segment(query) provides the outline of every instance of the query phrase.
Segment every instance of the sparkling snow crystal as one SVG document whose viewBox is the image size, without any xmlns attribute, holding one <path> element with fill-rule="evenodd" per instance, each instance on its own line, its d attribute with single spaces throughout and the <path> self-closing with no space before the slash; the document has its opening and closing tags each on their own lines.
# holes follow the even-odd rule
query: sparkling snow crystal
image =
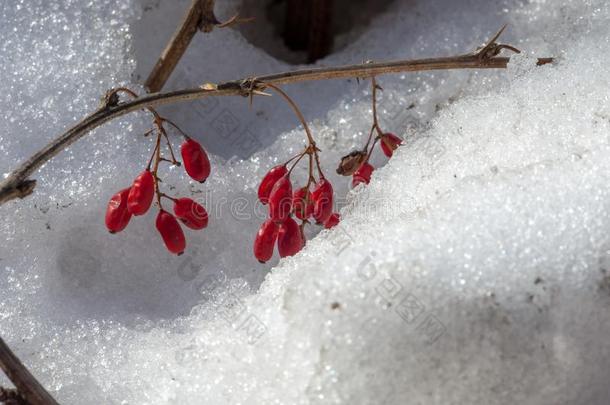
<svg viewBox="0 0 610 405">
<path fill-rule="evenodd" d="M 102 222 L 107 198 L 130 182 L 144 166 L 153 145 L 141 136 L 149 124 L 143 111 L 105 125 L 56 157 L 34 176 L 39 183 L 33 196 L 0 207 L 0 270 L 0 334 L 61 403 L 158 404 L 193 403 L 218 404 L 606 404 L 610 402 L 610 188 L 610 6 L 604 0 L 460 1 L 396 1 L 351 44 L 321 61 L 319 65 L 455 54 L 473 49 L 504 22 L 511 24 L 502 40 L 522 49 L 506 70 L 434 72 L 381 77 L 380 113 L 382 125 L 406 139 L 387 165 L 381 153 L 374 156 L 375 171 L 370 186 L 348 190 L 349 179 L 333 174 L 340 157 L 364 142 L 370 122 L 370 83 L 353 80 L 286 86 L 311 122 L 323 157 L 323 167 L 335 185 L 343 220 L 337 228 L 317 234 L 297 256 L 260 266 L 251 256 L 252 239 L 266 212 L 255 203 L 256 186 L 267 169 L 302 149 L 305 136 L 287 107 L 277 97 L 256 99 L 252 111 L 242 98 L 175 105 L 162 110 L 212 150 L 213 175 L 204 185 L 190 183 L 180 170 L 167 169 L 167 184 L 173 193 L 203 200 L 210 211 L 210 226 L 201 233 L 188 232 L 188 250 L 183 257 L 169 257 L 154 230 L 154 212 L 136 220 L 122 234 L 108 235 Z M 139 77 L 146 73 L 188 3 L 126 0 L 5 1 L 0 7 L 0 54 L 0 173 L 6 173 L 56 135 L 95 108 L 106 89 L 122 84 L 140 90 Z M 196 38 L 168 85 L 170 89 L 293 68 L 249 44 L 236 29 L 226 29 Z M 234 0 L 217 5 L 219 15 L 228 16 L 241 2 Z M 557 56 L 556 64 L 536 68 L 535 56 Z"/>
</svg>

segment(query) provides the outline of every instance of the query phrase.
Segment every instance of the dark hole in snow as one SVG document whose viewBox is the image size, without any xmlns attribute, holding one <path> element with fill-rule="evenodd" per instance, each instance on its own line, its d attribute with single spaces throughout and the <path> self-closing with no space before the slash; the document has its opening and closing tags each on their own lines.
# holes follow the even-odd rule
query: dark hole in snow
<svg viewBox="0 0 610 405">
<path fill-rule="evenodd" d="M 394 0 L 266 0 L 243 0 L 240 11 L 241 15 L 256 18 L 253 23 L 239 25 L 239 29 L 249 42 L 262 49 L 275 58 L 294 64 L 311 63 L 345 47 L 363 34 L 372 20 L 378 15 L 386 11 L 388 7 Z"/>
</svg>

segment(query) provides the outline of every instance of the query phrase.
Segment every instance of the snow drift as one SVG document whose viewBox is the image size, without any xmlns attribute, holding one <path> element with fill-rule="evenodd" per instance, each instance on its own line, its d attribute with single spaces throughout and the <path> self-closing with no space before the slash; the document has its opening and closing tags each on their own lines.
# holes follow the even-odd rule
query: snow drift
<svg viewBox="0 0 610 405">
<path fill-rule="evenodd" d="M 279 100 L 256 101 L 263 115 L 239 125 L 267 134 L 245 160 L 216 156 L 215 173 L 205 186 L 189 185 L 178 171 L 168 173 L 177 193 L 201 195 L 216 210 L 205 233 L 189 235 L 191 252 L 183 258 L 168 258 L 152 230 L 152 217 L 137 221 L 123 234 L 111 237 L 103 230 L 102 208 L 119 183 L 137 174 L 152 147 L 138 136 L 147 128 L 144 113 L 105 126 L 49 164 L 40 172 L 38 193 L 28 199 L 1 207 L 0 332 L 61 403 L 360 404 L 606 404 L 610 397 L 607 382 L 610 360 L 609 206 L 610 68 L 610 7 L 603 1 L 565 1 L 396 3 L 353 44 L 321 64 L 459 53 L 479 43 L 503 21 L 511 23 L 506 40 L 526 51 L 512 59 L 507 72 L 439 72 L 382 78 L 381 123 L 407 139 L 389 163 L 375 172 L 371 184 L 348 192 L 346 179 L 332 179 L 345 199 L 340 227 L 318 234 L 297 257 L 282 260 L 268 272 L 250 257 L 251 241 L 259 222 L 253 201 L 258 180 L 267 169 L 301 147 L 303 135 Z M 141 18 L 155 20 L 162 12 L 140 15 L 140 3 L 101 1 L 84 13 L 82 1 L 18 2 L 2 5 L 2 102 L 0 169 L 4 172 L 96 105 L 96 97 L 118 83 L 128 83 L 136 66 L 130 33 Z M 313 124 L 329 173 L 341 155 L 363 142 L 370 118 L 369 87 L 348 82 L 290 87 Z M 237 32 L 228 29 L 194 44 L 169 87 L 230 78 L 287 67 L 247 44 Z M 200 117 L 206 106 L 184 104 L 167 110 L 206 143 L 214 144 L 214 120 Z M 242 118 L 243 100 L 232 100 L 214 107 Z M 554 66 L 534 67 L 533 55 L 558 56 Z M 227 67 L 223 60 L 231 55 L 246 64 Z M 218 56 L 201 65 L 197 52 Z M 231 202 L 239 200 L 250 208 L 237 210 Z"/>
</svg>

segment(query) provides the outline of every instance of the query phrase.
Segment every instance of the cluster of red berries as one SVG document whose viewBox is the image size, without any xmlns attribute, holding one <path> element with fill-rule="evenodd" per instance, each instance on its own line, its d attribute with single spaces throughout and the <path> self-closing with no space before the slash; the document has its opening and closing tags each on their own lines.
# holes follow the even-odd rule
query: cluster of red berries
<svg viewBox="0 0 610 405">
<path fill-rule="evenodd" d="M 261 203 L 269 206 L 269 219 L 262 224 L 256 236 L 254 243 L 254 254 L 259 262 L 264 263 L 272 257 L 276 243 L 280 257 L 292 256 L 299 252 L 305 245 L 304 227 L 312 217 L 318 225 L 322 225 L 328 229 L 338 224 L 340 219 L 339 214 L 333 212 L 333 189 L 331 183 L 321 175 L 319 180 L 310 192 L 310 186 L 315 182 L 311 174 L 307 185 L 297 189 L 294 193 L 290 177 L 290 171 L 284 164 L 273 167 L 263 178 L 258 190 L 258 197 Z M 301 221 L 300 225 L 293 219 L 293 215 Z M 301 156 L 310 152 L 304 152 Z"/>
<path fill-rule="evenodd" d="M 307 136 L 308 146 L 301 152 L 283 164 L 274 167 L 264 176 L 258 190 L 258 197 L 262 204 L 269 205 L 269 217 L 261 226 L 255 238 L 253 249 L 255 257 L 263 264 L 273 256 L 276 243 L 280 257 L 294 256 L 305 246 L 304 227 L 312 220 L 328 229 L 337 225 L 340 221 L 339 213 L 333 212 L 333 188 L 322 172 L 314 139 L 304 117 L 292 99 L 277 86 L 267 83 L 264 85 L 280 94 L 292 107 L 303 126 Z M 174 156 L 169 138 L 163 126 L 166 121 L 179 131 L 186 139 L 180 149 L 186 173 L 196 181 L 204 182 L 210 174 L 210 163 L 206 153 L 199 143 L 191 139 L 172 122 L 163 118 L 152 108 L 147 109 L 153 114 L 157 135 L 155 148 L 147 167 L 135 180 L 131 186 L 116 193 L 108 204 L 105 220 L 109 232 L 114 233 L 124 230 L 133 216 L 143 215 L 149 210 L 156 194 L 159 211 L 156 221 L 156 227 L 169 251 L 179 255 L 184 252 L 186 245 L 185 237 L 178 219 L 187 227 L 196 230 L 206 228 L 208 221 L 208 215 L 204 207 L 189 198 L 173 198 L 159 191 L 158 167 L 160 162 L 166 161 L 179 166 Z M 372 77 L 373 97 L 373 124 L 364 148 L 343 157 L 337 171 L 340 175 L 351 176 L 353 188 L 362 183 L 369 184 L 374 167 L 368 161 L 378 141 L 382 151 L 388 158 L 392 157 L 394 150 L 402 143 L 402 139 L 391 133 L 384 133 L 379 126 L 376 109 L 376 91 L 381 89 Z M 309 176 L 305 186 L 294 190 L 290 178 L 291 172 L 304 156 L 309 156 Z M 109 99 L 117 98 L 120 91 L 136 98 L 135 92 L 125 88 L 119 88 L 109 93 Z M 160 198 L 170 199 L 174 204 L 173 215 L 163 209 Z M 171 159 L 162 158 L 160 151 L 162 138 L 166 139 Z M 318 180 L 314 176 L 314 160 L 318 173 Z M 375 130 L 377 134 L 369 149 Z M 296 159 L 290 169 L 286 166 Z M 297 224 L 293 216 L 302 223 Z"/>
<path fill-rule="evenodd" d="M 372 93 L 372 101 L 373 123 L 366 143 L 362 150 L 356 150 L 343 157 L 336 171 L 339 175 L 352 176 L 352 187 L 355 187 L 362 183 L 369 184 L 373 172 L 375 168 L 369 163 L 369 159 L 377 142 L 380 142 L 380 146 L 383 153 L 389 158 L 393 157 L 393 153 L 402 142 L 401 138 L 392 133 L 382 131 L 377 116 L 377 91 L 382 89 L 377 83 L 375 77 L 371 77 Z M 377 134 L 369 150 L 369 146 L 375 132 Z"/>
<path fill-rule="evenodd" d="M 120 191 L 111 198 L 108 204 L 105 219 L 106 226 L 111 233 L 119 232 L 126 228 L 132 216 L 144 215 L 150 208 L 156 193 L 159 207 L 159 212 L 156 219 L 156 227 L 162 238 L 167 249 L 172 253 L 179 255 L 184 252 L 186 245 L 185 236 L 178 221 L 179 220 L 187 227 L 194 230 L 200 230 L 206 227 L 208 223 L 208 215 L 204 207 L 190 198 L 172 198 L 160 192 L 157 171 L 159 162 L 165 160 L 161 157 L 159 152 L 161 136 L 167 136 L 163 130 L 158 136 L 157 144 L 147 168 L 136 178 L 131 186 Z M 207 154 L 200 144 L 193 139 L 187 138 L 181 146 L 181 154 L 186 172 L 193 179 L 199 182 L 203 182 L 208 178 L 211 168 Z M 162 208 L 161 197 L 167 198 L 173 201 L 173 215 Z M 172 163 L 179 165 L 172 154 Z M 155 162 L 153 170 L 150 169 L 153 159 Z M 171 152 L 171 144 L 167 143 Z"/>
<path fill-rule="evenodd" d="M 347 175 L 352 175 L 352 188 L 362 183 L 369 184 L 373 172 L 375 168 L 369 163 L 370 152 L 365 151 L 356 151 L 351 153 L 343 158 L 337 172 L 338 174 Z M 384 133 L 377 138 L 379 139 L 382 152 L 389 158 L 391 158 L 395 149 L 402 143 L 402 139 L 392 133 Z"/>
<path fill-rule="evenodd" d="M 340 220 L 339 213 L 333 213 L 333 189 L 331 184 L 322 173 L 316 148 L 310 131 L 302 115 L 292 100 L 281 90 L 273 86 L 291 105 L 302 123 L 308 138 L 309 146 L 300 154 L 294 157 L 284 164 L 273 167 L 264 177 L 258 189 L 258 197 L 262 204 L 269 204 L 269 219 L 262 224 L 256 236 L 253 249 L 255 257 L 263 264 L 272 257 L 277 242 L 279 257 L 293 256 L 305 246 L 304 227 L 312 216 L 318 225 L 322 225 L 327 229 L 336 226 Z M 336 173 L 347 176 L 352 176 L 352 187 L 362 183 L 369 184 L 374 168 L 368 161 L 376 145 L 379 141 L 382 151 L 388 158 L 392 157 L 394 151 L 402 143 L 402 139 L 391 133 L 384 133 L 379 125 L 376 113 L 376 91 L 380 88 L 373 77 L 373 124 L 366 144 L 362 150 L 355 151 L 342 158 Z M 293 191 L 289 173 L 305 155 L 309 155 L 309 178 L 306 186 Z M 316 183 L 313 174 L 314 158 L 317 165 L 319 179 Z M 287 163 L 297 159 L 291 168 L 287 169 Z M 293 216 L 302 221 L 300 225 L 291 217 Z M 377 135 L 369 149 L 375 130 Z M 313 183 L 313 191 L 309 189 Z"/>
</svg>

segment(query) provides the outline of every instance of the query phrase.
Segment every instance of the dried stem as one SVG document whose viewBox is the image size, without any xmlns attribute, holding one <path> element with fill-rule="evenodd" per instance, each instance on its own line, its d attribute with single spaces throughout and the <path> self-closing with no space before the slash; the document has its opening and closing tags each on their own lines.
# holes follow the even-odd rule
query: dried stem
<svg viewBox="0 0 610 405">
<path fill-rule="evenodd" d="M 145 85 L 150 92 L 157 92 L 161 90 L 185 52 L 198 30 L 205 32 L 210 32 L 216 27 L 221 28 L 229 26 L 237 23 L 249 21 L 248 19 L 241 19 L 236 15 L 223 24 L 216 17 L 214 13 L 214 0 L 193 0 L 186 13 L 179 27 L 172 37 L 146 80 Z"/>
<path fill-rule="evenodd" d="M 57 403 L 15 355 L 0 337 L 0 367 L 18 390 L 19 394 L 31 405 L 57 405 Z"/>
<path fill-rule="evenodd" d="M 377 110 L 377 89 L 381 89 L 378 85 L 374 76 L 371 77 L 372 91 L 372 103 L 373 125 L 374 128 L 377 132 L 378 136 L 382 136 L 383 132 L 379 126 Z"/>
<path fill-rule="evenodd" d="M 298 164 L 302 158 L 308 154 L 307 149 L 304 151 L 299 155 L 298 156 L 296 160 L 292 165 L 288 171 L 288 174 L 289 176 L 292 171 Z"/>
<path fill-rule="evenodd" d="M 367 155 L 365 161 L 368 161 L 374 147 L 375 142 L 369 152 L 368 148 L 372 139 L 373 133 L 377 130 L 377 136 L 375 139 L 375 141 L 384 134 L 380 127 L 378 122 L 377 105 L 377 90 L 381 88 L 377 84 L 375 76 L 371 76 L 372 96 L 372 109 L 373 123 L 370 130 L 366 143 L 363 150 Z"/>
<path fill-rule="evenodd" d="M 201 19 L 206 6 L 211 7 L 211 12 L 213 16 L 214 1 L 193 0 L 179 27 L 172 37 L 153 68 L 145 83 L 146 88 L 153 92 L 160 91 L 173 71 L 188 47 L 192 39 L 198 30 Z"/>
<path fill-rule="evenodd" d="M 158 132 L 156 140 L 154 157 L 154 161 L 153 165 L 152 172 L 154 183 L 154 188 L 159 209 L 162 210 L 163 208 L 161 202 L 161 193 L 159 183 L 158 171 L 161 160 L 161 155 L 160 151 L 161 147 L 161 141 L 162 133 Z"/>
<path fill-rule="evenodd" d="M 280 88 L 272 84 L 266 83 L 262 83 L 262 87 L 268 87 L 272 89 L 282 96 L 289 104 L 292 108 L 295 113 L 303 126 L 307 136 L 308 142 L 308 146 L 304 153 L 314 156 L 320 178 L 325 178 L 320 164 L 318 152 L 319 150 L 316 146 L 316 144 L 310 129 L 302 113 L 294 101 Z M 310 168 L 310 174 L 311 172 L 311 166 Z M 291 167 L 290 171 L 293 169 Z M 296 166 L 296 164 L 292 167 Z"/>
<path fill-rule="evenodd" d="M 146 136 L 153 132 L 157 134 L 153 151 L 146 168 L 151 171 L 151 164 L 154 183 L 154 188 L 159 209 L 163 209 L 161 201 L 161 197 L 169 197 L 160 191 L 158 172 L 159 166 L 162 161 L 168 162 L 174 165 L 180 165 L 180 162 L 177 161 L 168 135 L 162 123 L 167 122 L 180 132 L 181 135 L 188 139 L 188 135 L 181 130 L 177 125 L 170 120 L 163 118 L 154 108 L 150 107 L 145 108 L 153 115 L 153 120 L 154 128 L 146 132 L 144 136 Z M 137 94 L 128 88 L 120 87 L 109 91 L 105 99 L 111 99 L 121 93 L 125 93 L 134 99 L 138 98 Z M 167 159 L 161 156 L 161 139 L 166 139 L 166 144 L 170 154 L 171 159 Z"/>
<path fill-rule="evenodd" d="M 5 388 L 0 386 L 0 404 L 11 405 L 29 405 L 27 402 L 20 394 L 16 389 Z"/>
<path fill-rule="evenodd" d="M 296 104 L 282 89 L 275 85 L 270 83 L 266 83 L 265 86 L 271 88 L 279 94 L 286 100 L 293 110 L 297 116 L 299 120 L 303 126 L 306 133 L 309 145 L 315 147 L 315 141 L 313 137 L 309 127 L 303 115 L 300 110 Z"/>
<path fill-rule="evenodd" d="M 206 84 L 199 88 L 152 94 L 127 102 L 119 102 L 118 97 L 112 97 L 112 92 L 107 95 L 99 109 L 88 116 L 54 140 L 14 170 L 0 185 L 0 205 L 16 198 L 23 198 L 32 193 L 36 182 L 28 177 L 53 157 L 92 130 L 110 120 L 140 109 L 171 103 L 182 102 L 214 96 L 249 96 L 260 93 L 271 84 L 278 85 L 316 80 L 355 78 L 365 78 L 392 73 L 449 69 L 481 69 L 506 68 L 510 58 L 496 56 L 503 49 L 513 49 L 507 45 L 497 44 L 495 40 L 503 28 L 485 46 L 474 52 L 463 55 L 447 57 L 362 64 L 334 67 L 307 69 L 236 80 L 216 85 Z M 553 62 L 553 58 L 538 58 L 538 66 Z"/>
</svg>

